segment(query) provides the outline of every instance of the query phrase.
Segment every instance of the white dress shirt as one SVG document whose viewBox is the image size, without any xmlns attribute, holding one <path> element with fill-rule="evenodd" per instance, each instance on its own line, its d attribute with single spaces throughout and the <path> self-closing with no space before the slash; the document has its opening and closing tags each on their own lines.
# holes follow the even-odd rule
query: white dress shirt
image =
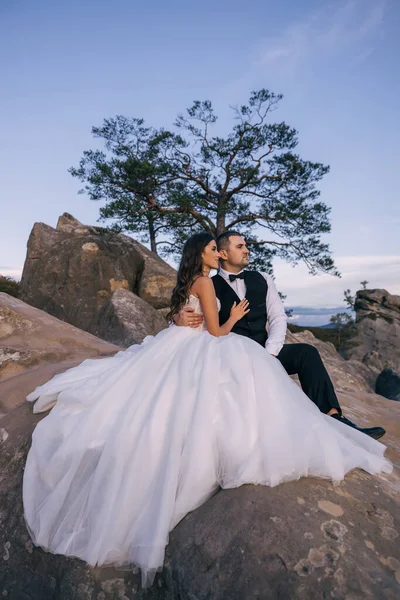
<svg viewBox="0 0 400 600">
<path fill-rule="evenodd" d="M 266 299 L 267 321 L 267 328 L 269 328 L 269 335 L 265 347 L 270 354 L 278 355 L 283 346 L 285 339 L 287 327 L 287 317 L 281 300 L 272 277 L 264 272 L 259 273 L 265 278 L 268 287 Z M 231 273 L 220 268 L 218 272 L 230 286 L 241 300 L 246 296 L 246 286 L 243 279 L 238 278 L 231 282 L 229 276 Z"/>
</svg>

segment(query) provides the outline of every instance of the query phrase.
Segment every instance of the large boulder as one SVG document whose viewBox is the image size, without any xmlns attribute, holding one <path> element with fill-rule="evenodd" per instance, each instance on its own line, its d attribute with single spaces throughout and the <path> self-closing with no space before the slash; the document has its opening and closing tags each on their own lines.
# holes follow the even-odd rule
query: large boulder
<svg viewBox="0 0 400 600">
<path fill-rule="evenodd" d="M 167 322 L 164 316 L 149 304 L 136 295 L 126 289 L 120 288 L 114 292 L 109 300 L 99 312 L 96 331 L 97 335 L 103 339 L 126 347 L 135 344 L 141 343 L 146 336 L 156 334 L 163 329 L 167 327 Z"/>
<path fill-rule="evenodd" d="M 375 392 L 389 399 L 396 400 L 400 401 L 400 375 L 396 373 L 390 368 L 385 368 L 379 375 L 376 381 L 375 388 Z"/>
<path fill-rule="evenodd" d="M 359 470 L 353 472 L 337 487 L 327 481 L 309 478 L 271 488 L 260 486 L 244 486 L 238 489 L 219 491 L 206 503 L 182 521 L 171 534 L 164 569 L 150 590 L 140 590 L 138 570 L 123 572 L 111 568 L 91 569 L 81 561 L 48 554 L 32 545 L 23 517 L 21 497 L 21 481 L 32 430 L 40 418 L 27 404 L 22 404 L 0 420 L 1 443 L 0 462 L 0 534 L 2 542 L 2 568 L 0 572 L 0 589 L 11 600 L 114 600 L 118 599 L 153 600 L 170 600 L 192 598 L 200 600 L 271 600 L 291 598 L 302 600 L 317 600 L 321 598 L 395 600 L 400 592 L 399 520 L 400 514 L 398 495 L 400 481 L 397 473 L 389 476 L 372 477 Z M 393 431 L 393 419 L 399 423 L 400 406 L 392 413 L 389 418 L 379 414 L 381 423 Z M 398 449 L 392 448 L 392 458 L 398 461 Z M 366 419 L 368 414 L 368 404 L 364 408 Z"/>
<path fill-rule="evenodd" d="M 115 290 L 122 289 L 128 290 L 136 294 L 156 309 L 161 309 L 169 306 L 172 289 L 177 281 L 174 269 L 138 242 L 125 235 L 111 232 L 105 228 L 88 226 L 82 224 L 70 215 L 64 214 L 59 219 L 56 229 L 42 223 L 35 224 L 29 237 L 27 255 L 23 270 L 19 297 L 26 302 L 86 331 L 97 334 L 98 315 L 110 299 Z"/>
<path fill-rule="evenodd" d="M 355 600 L 367 598 L 396 600 L 400 591 L 399 520 L 400 458 L 399 435 L 400 405 L 360 389 L 360 381 L 356 378 L 351 385 L 351 372 L 343 376 L 347 390 L 339 394 L 341 403 L 349 414 L 362 424 L 382 424 L 388 432 L 384 439 L 389 446 L 389 455 L 396 467 L 392 475 L 371 477 L 360 470 L 353 471 L 338 487 L 325 480 L 308 478 L 271 488 L 250 485 L 231 490 L 219 491 L 201 507 L 186 517 L 171 534 L 164 568 L 150 590 L 140 590 L 138 570 L 124 572 L 112 568 L 92 569 L 80 561 L 46 553 L 32 544 L 23 517 L 21 494 L 22 475 L 33 429 L 43 415 L 33 415 L 31 405 L 23 402 L 25 395 L 38 384 L 36 372 L 45 366 L 52 367 L 52 356 L 43 354 L 38 369 L 24 369 L 0 383 L 0 399 L 12 392 L 16 400 L 0 418 L 0 528 L 1 550 L 0 593 L 9 600 L 255 600 L 274 600 L 278 598 Z M 101 347 L 105 354 L 118 349 L 36 310 L 20 303 L 18 308 L 31 311 L 27 324 L 14 332 L 13 347 L 21 348 L 28 339 L 27 331 L 46 332 L 49 353 L 53 345 L 58 353 L 58 336 L 62 325 L 63 340 L 71 342 L 69 358 L 73 363 L 82 358 L 81 352 L 98 356 Z M 38 329 L 34 329 L 36 316 L 39 320 Z M 332 350 L 321 347 L 328 355 Z M 31 343 L 39 343 L 34 335 Z"/>
<path fill-rule="evenodd" d="M 0 292 L 0 383 L 1 387 L 0 402 L 0 410 L 4 411 L 10 409 L 23 400 L 26 394 L 55 374 L 89 357 L 99 357 L 114 354 L 119 348 L 96 337 L 51 316 L 46 313 L 27 304 L 16 298 Z M 14 378 L 19 375 L 19 387 L 24 382 L 23 388 L 15 389 Z"/>
<path fill-rule="evenodd" d="M 222 491 L 185 519 L 172 534 L 168 554 L 168 569 L 175 594 L 170 598 L 195 598 L 199 600 L 274 600 L 278 599 L 319 600 L 323 598 L 334 598 L 339 600 L 372 598 L 395 600 L 400 592 L 400 563 L 398 549 L 399 506 L 395 499 L 383 490 L 378 479 L 369 478 L 360 471 L 347 476 L 346 481 L 336 488 L 326 481 L 306 479 L 269 489 L 261 486 L 244 486 L 238 489 Z"/>
<path fill-rule="evenodd" d="M 330 342 L 325 342 L 315 337 L 312 332 L 307 330 L 293 334 L 288 330 L 286 336 L 286 343 L 306 343 L 312 345 L 317 348 L 332 380 L 337 391 L 361 391 L 370 392 L 373 388 L 376 376 L 373 371 L 360 361 L 354 360 L 345 360 L 336 350 L 334 345 Z"/>
<path fill-rule="evenodd" d="M 357 292 L 355 301 L 356 321 L 351 338 L 344 346 L 345 357 L 361 361 L 376 372 L 376 376 L 384 367 L 389 367 L 400 373 L 400 296 L 392 295 L 384 289 L 376 289 L 372 290 L 361 290 Z"/>
</svg>

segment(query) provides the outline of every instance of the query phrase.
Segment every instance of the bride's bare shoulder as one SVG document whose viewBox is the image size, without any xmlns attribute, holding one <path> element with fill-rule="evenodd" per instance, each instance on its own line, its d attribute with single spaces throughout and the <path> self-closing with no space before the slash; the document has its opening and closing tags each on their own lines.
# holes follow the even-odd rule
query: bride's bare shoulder
<svg viewBox="0 0 400 600">
<path fill-rule="evenodd" d="M 201 275 L 197 277 L 192 286 L 191 291 L 192 292 L 200 293 L 212 288 L 213 288 L 213 284 L 210 278 L 211 277 Z"/>
</svg>

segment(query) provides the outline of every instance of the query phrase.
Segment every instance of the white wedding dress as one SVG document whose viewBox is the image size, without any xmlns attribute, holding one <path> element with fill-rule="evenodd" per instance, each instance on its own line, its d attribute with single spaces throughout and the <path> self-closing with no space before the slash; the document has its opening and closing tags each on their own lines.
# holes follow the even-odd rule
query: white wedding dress
<svg viewBox="0 0 400 600">
<path fill-rule="evenodd" d="M 110 358 L 86 360 L 80 365 L 54 377 L 29 395 L 28 401 L 36 401 L 34 413 L 55 407 L 35 428 L 24 474 L 23 496 L 26 521 L 34 543 L 52 552 L 81 558 L 91 565 L 140 566 L 144 585 L 151 585 L 156 570 L 162 565 L 169 532 L 188 513 L 206 501 L 218 487 L 231 488 L 250 483 L 272 486 L 306 476 L 324 477 L 339 482 L 350 469 L 359 467 L 373 474 L 391 471 L 391 463 L 383 457 L 386 446 L 321 413 L 285 372 L 279 361 L 253 340 L 234 334 L 216 338 L 204 330 L 173 326 Z M 198 298 L 191 297 L 189 302 L 197 312 L 201 312 Z"/>
</svg>

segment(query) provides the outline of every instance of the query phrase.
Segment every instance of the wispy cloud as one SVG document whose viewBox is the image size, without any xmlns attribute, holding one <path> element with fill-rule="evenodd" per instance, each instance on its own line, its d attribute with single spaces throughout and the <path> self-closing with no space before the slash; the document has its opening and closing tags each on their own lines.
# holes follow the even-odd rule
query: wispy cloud
<svg viewBox="0 0 400 600">
<path fill-rule="evenodd" d="M 275 261 L 274 270 L 278 289 L 287 296 L 287 306 L 318 307 L 324 308 L 337 307 L 343 302 L 343 291 L 349 287 L 353 293 L 361 288 L 360 282 L 364 280 L 369 282 L 367 288 L 382 288 L 388 290 L 392 294 L 400 295 L 400 256 L 340 256 L 335 258 L 335 262 L 343 277 L 339 278 L 325 274 L 314 276 L 309 275 L 306 267 L 300 264 L 293 268 L 289 264 L 282 261 Z"/>
<path fill-rule="evenodd" d="M 291 319 L 299 318 L 304 315 L 310 315 L 321 316 L 325 317 L 335 311 L 336 312 L 343 311 L 345 306 L 341 306 L 329 308 L 325 308 L 317 307 L 317 308 L 298 306 L 293 307 L 287 307 L 293 309 L 294 313 Z"/>
<path fill-rule="evenodd" d="M 313 13 L 305 16 L 303 20 L 292 23 L 278 35 L 265 41 L 259 49 L 259 56 L 255 63 L 255 68 L 266 67 L 270 69 L 275 67 L 287 71 L 294 71 L 301 67 L 310 65 L 315 59 L 326 60 L 336 56 L 346 54 L 347 60 L 359 62 L 366 59 L 373 52 L 374 46 L 383 25 L 386 8 L 386 0 L 348 0 L 343 2 L 333 2 Z"/>
<path fill-rule="evenodd" d="M 4 266 L 0 266 L 0 275 L 11 277 L 17 280 L 20 280 L 22 273 L 22 267 Z"/>
<path fill-rule="evenodd" d="M 307 327 L 320 327 L 328 325 L 330 322 L 331 315 L 332 316 L 338 312 L 343 312 L 343 310 L 340 311 L 332 312 L 324 317 L 312 314 L 300 316 L 297 320 L 290 319 L 288 322 L 298 326 Z"/>
<path fill-rule="evenodd" d="M 293 312 L 292 316 L 289 318 L 289 322 L 298 325 L 319 326 L 324 325 L 330 322 L 330 317 L 334 314 L 341 312 L 345 312 L 345 307 L 341 306 L 329 308 L 314 308 L 298 306 L 296 307 L 292 307 L 288 306 Z"/>
</svg>

